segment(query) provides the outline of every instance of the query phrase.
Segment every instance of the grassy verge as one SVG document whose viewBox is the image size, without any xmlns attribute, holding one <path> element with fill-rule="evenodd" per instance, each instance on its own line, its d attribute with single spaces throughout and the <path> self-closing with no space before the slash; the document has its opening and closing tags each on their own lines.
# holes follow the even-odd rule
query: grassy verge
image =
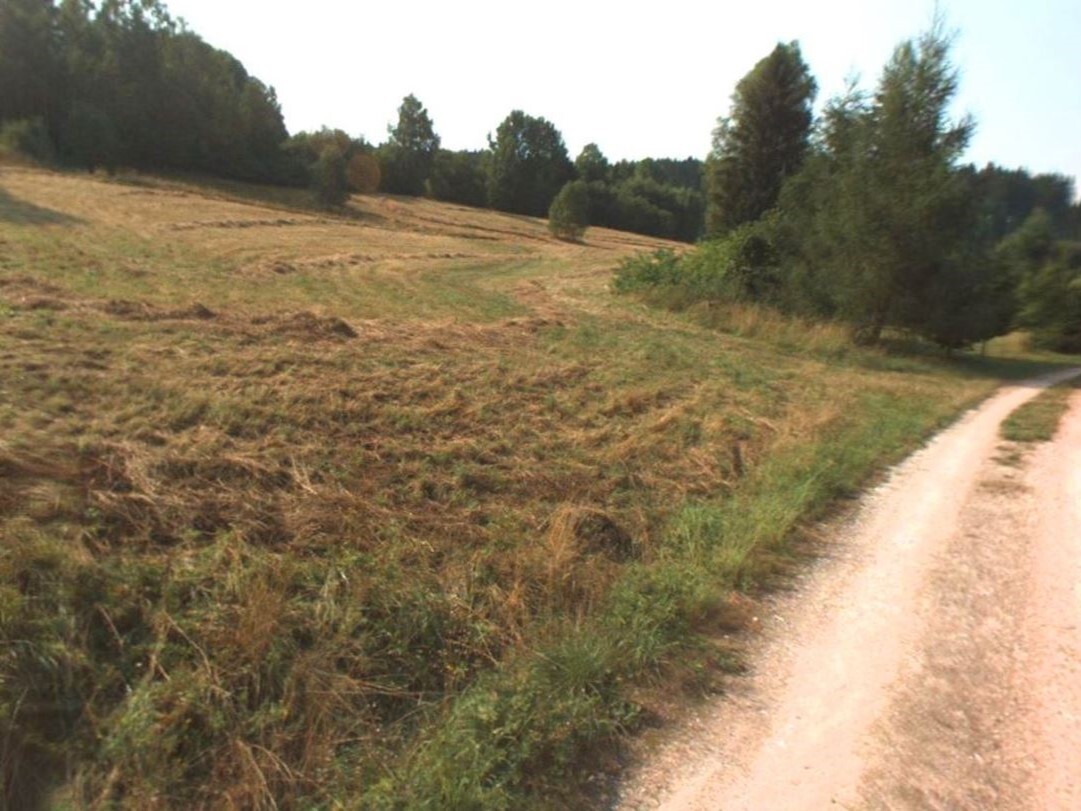
<svg viewBox="0 0 1081 811">
<path fill-rule="evenodd" d="M 1068 410 L 1072 396 L 1081 386 L 1076 379 L 1053 386 L 1016 410 L 1002 423 L 1001 432 L 1002 438 L 1013 442 L 1032 443 L 1050 441 L 1054 436 L 1062 418 Z"/>
<path fill-rule="evenodd" d="M 405 769 L 379 784 L 368 799 L 375 808 L 454 808 L 591 807 L 594 798 L 583 799 L 578 782 L 596 762 L 582 756 L 611 746 L 636 725 L 642 711 L 642 687 L 670 691 L 674 685 L 696 692 L 717 674 L 739 668 L 739 660 L 713 642 L 715 629 L 728 626 L 729 595 L 735 590 L 753 590 L 791 566 L 792 547 L 802 526 L 831 507 L 839 497 L 853 494 L 868 477 L 915 446 L 924 435 L 945 423 L 955 410 L 929 398 L 903 403 L 872 395 L 855 404 L 849 419 L 811 442 L 796 444 L 770 457 L 725 497 L 688 500 L 678 508 L 663 530 L 655 559 L 626 568 L 596 615 L 567 629 L 556 641 L 517 659 L 512 667 L 489 676 L 458 699 L 430 736 L 407 760 Z"/>
<path fill-rule="evenodd" d="M 134 187 L 71 176 L 4 170 L 0 177 L 0 733 L 5 805 L 10 807 L 507 808 L 595 805 L 576 781 L 647 714 L 657 692 L 694 691 L 737 663 L 710 638 L 736 589 L 753 588 L 787 567 L 799 528 L 1008 376 L 1031 373 L 1034 367 L 996 358 L 946 359 L 845 348 L 833 334 L 800 346 L 797 328 L 749 314 L 745 335 L 727 335 L 607 292 L 611 270 L 640 238 L 592 229 L 584 246 L 554 243 L 539 222 L 398 199 L 366 200 L 367 222 L 303 216 L 154 184 Z"/>
</svg>

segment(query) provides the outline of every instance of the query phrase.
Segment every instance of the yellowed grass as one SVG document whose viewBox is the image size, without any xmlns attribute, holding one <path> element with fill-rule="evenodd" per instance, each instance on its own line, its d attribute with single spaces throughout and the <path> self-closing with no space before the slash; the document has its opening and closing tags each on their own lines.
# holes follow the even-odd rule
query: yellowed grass
<svg viewBox="0 0 1081 811">
<path fill-rule="evenodd" d="M 86 679 L 80 740 L 114 742 L 77 764 L 72 796 L 155 806 L 172 790 L 190 802 L 254 807 L 347 797 L 409 748 L 421 716 L 574 619 L 590 615 L 626 566 L 657 559 L 669 519 L 688 502 L 722 499 L 773 455 L 820 443 L 860 425 L 870 403 L 918 403 L 921 415 L 947 413 L 993 386 L 931 363 L 885 372 L 856 358 L 834 363 L 843 339 L 833 328 L 796 324 L 748 307 L 725 312 L 735 337 L 608 293 L 610 273 L 622 256 L 662 245 L 643 237 L 591 228 L 582 245 L 555 241 L 539 220 L 381 195 L 352 199 L 348 217 L 313 214 L 283 198 L 268 205 L 236 199 L 236 193 L 143 178 L 128 182 L 0 167 L 0 575 L 27 584 L 26 598 L 0 590 L 0 615 L 26 618 L 21 635 L 46 634 L 46 595 L 55 593 L 79 627 L 55 646 L 59 670 Z M 61 734 L 44 724 L 19 731 L 22 750 L 44 759 L 35 737 Z M 172 742 L 198 738 L 197 757 Z"/>
</svg>

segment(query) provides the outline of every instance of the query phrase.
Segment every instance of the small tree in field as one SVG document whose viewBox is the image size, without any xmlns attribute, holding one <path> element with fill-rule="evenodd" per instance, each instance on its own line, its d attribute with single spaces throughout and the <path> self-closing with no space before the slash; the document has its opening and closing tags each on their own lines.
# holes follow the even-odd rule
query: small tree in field
<svg viewBox="0 0 1081 811">
<path fill-rule="evenodd" d="M 569 241 L 578 241 L 588 228 L 590 202 L 588 186 L 584 181 L 578 180 L 566 184 L 553 200 L 549 210 L 549 231 L 558 238 Z"/>
<path fill-rule="evenodd" d="M 336 146 L 327 146 L 322 152 L 312 168 L 312 188 L 317 202 L 326 207 L 342 206 L 348 198 L 348 185 L 346 173 L 346 163 L 342 152 Z"/>
</svg>

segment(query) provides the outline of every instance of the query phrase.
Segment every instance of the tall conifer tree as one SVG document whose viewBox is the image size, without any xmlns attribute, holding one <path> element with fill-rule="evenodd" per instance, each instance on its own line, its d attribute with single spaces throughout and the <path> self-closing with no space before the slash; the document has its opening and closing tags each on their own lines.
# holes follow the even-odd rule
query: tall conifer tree
<svg viewBox="0 0 1081 811">
<path fill-rule="evenodd" d="M 761 60 L 738 84 L 733 95 L 730 115 L 720 120 L 713 136 L 713 147 L 707 169 L 709 201 L 708 232 L 719 237 L 744 223 L 756 220 L 776 203 L 784 180 L 799 170 L 807 153 L 813 120 L 812 105 L 818 87 L 802 57 L 798 43 L 778 44 L 770 55 Z"/>
</svg>

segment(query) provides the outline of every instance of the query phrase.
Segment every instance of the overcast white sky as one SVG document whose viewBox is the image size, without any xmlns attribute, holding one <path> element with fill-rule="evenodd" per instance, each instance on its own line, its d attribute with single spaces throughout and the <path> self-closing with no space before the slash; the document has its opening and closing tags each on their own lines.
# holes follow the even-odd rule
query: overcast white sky
<svg viewBox="0 0 1081 811">
<path fill-rule="evenodd" d="M 592 140 L 611 158 L 705 156 L 716 117 L 725 113 L 734 84 L 779 41 L 799 40 L 820 88 L 819 102 L 843 89 L 845 77 L 857 72 L 870 87 L 896 44 L 926 29 L 934 11 L 933 0 L 828 0 L 770 0 L 702 3 L 685 0 L 603 3 L 588 0 L 548 0 L 527 4 L 506 0 L 350 2 L 331 0 L 283 3 L 263 0 L 167 0 L 170 10 L 210 43 L 234 53 L 252 73 L 276 88 L 290 132 L 328 125 L 381 142 L 403 96 L 413 91 L 427 107 L 446 148 L 482 148 L 486 137 L 513 108 L 549 118 L 561 130 L 572 156 Z M 958 31 L 954 56 L 963 73 L 958 109 L 976 116 L 978 128 L 967 158 L 981 165 L 986 161 L 1081 176 L 1081 0 L 941 0 L 949 27 Z"/>
</svg>

